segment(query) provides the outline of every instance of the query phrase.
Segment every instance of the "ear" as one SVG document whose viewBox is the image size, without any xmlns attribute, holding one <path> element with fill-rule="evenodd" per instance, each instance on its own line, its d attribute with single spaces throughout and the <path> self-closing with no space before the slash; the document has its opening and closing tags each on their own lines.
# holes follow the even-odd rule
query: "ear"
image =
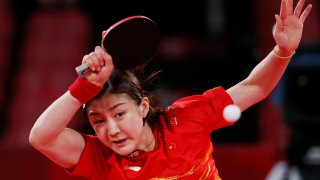
<svg viewBox="0 0 320 180">
<path fill-rule="evenodd" d="M 147 115 L 149 111 L 149 105 L 150 107 L 149 100 L 147 97 L 143 97 L 143 98 L 140 105 L 141 113 L 143 118 L 145 118 Z"/>
</svg>

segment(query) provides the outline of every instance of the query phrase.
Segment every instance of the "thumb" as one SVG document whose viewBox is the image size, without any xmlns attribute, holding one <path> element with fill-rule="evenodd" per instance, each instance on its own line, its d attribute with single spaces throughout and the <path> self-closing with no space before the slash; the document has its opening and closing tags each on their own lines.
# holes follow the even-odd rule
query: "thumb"
<svg viewBox="0 0 320 180">
<path fill-rule="evenodd" d="M 276 22 L 275 27 L 273 33 L 274 36 L 275 34 L 281 32 L 282 30 L 283 23 L 282 20 L 279 15 L 276 14 L 275 17 Z"/>
</svg>

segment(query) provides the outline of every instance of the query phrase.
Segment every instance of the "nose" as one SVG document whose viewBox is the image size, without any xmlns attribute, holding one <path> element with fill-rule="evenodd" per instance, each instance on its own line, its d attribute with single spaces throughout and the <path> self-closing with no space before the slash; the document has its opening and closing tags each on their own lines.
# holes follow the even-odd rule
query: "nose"
<svg viewBox="0 0 320 180">
<path fill-rule="evenodd" d="M 113 120 L 109 120 L 108 123 L 108 135 L 113 138 L 117 137 L 120 132 L 120 130 L 118 124 Z"/>
</svg>

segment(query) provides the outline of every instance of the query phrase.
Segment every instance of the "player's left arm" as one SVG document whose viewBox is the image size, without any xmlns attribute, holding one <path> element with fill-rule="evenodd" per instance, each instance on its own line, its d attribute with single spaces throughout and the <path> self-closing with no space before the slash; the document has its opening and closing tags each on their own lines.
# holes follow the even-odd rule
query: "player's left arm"
<svg viewBox="0 0 320 180">
<path fill-rule="evenodd" d="M 310 4 L 302 11 L 305 0 L 300 0 L 294 10 L 293 7 L 293 0 L 282 0 L 281 4 L 280 15 L 275 15 L 276 20 L 276 24 L 273 36 L 277 44 L 271 52 L 253 69 L 247 78 L 227 90 L 227 91 L 235 103 L 239 106 L 242 111 L 260 101 L 268 96 L 280 80 L 288 65 L 292 56 L 299 45 L 301 39 L 303 28 L 303 24 L 311 10 L 312 5 Z"/>
</svg>

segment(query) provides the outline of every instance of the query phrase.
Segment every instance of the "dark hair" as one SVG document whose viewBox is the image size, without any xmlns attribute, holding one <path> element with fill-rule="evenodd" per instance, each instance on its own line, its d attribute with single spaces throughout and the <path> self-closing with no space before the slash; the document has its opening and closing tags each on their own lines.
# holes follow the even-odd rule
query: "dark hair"
<svg viewBox="0 0 320 180">
<path fill-rule="evenodd" d="M 125 93 L 131 97 L 136 103 L 138 106 L 141 102 L 143 97 L 148 97 L 150 104 L 150 108 L 148 113 L 146 117 L 143 121 L 148 123 L 148 124 L 153 130 L 160 124 L 159 120 L 159 116 L 162 112 L 160 108 L 155 108 L 158 102 L 156 98 L 155 91 L 153 84 L 155 79 L 157 78 L 160 71 L 156 71 L 148 74 L 144 72 L 145 66 L 141 66 L 130 70 L 124 70 L 114 69 L 109 78 L 107 82 L 105 83 L 103 88 L 100 93 L 88 102 L 88 105 L 91 100 L 97 99 L 101 97 L 107 93 L 116 94 Z M 86 120 L 87 118 L 86 109 L 84 108 L 83 112 Z"/>
</svg>

